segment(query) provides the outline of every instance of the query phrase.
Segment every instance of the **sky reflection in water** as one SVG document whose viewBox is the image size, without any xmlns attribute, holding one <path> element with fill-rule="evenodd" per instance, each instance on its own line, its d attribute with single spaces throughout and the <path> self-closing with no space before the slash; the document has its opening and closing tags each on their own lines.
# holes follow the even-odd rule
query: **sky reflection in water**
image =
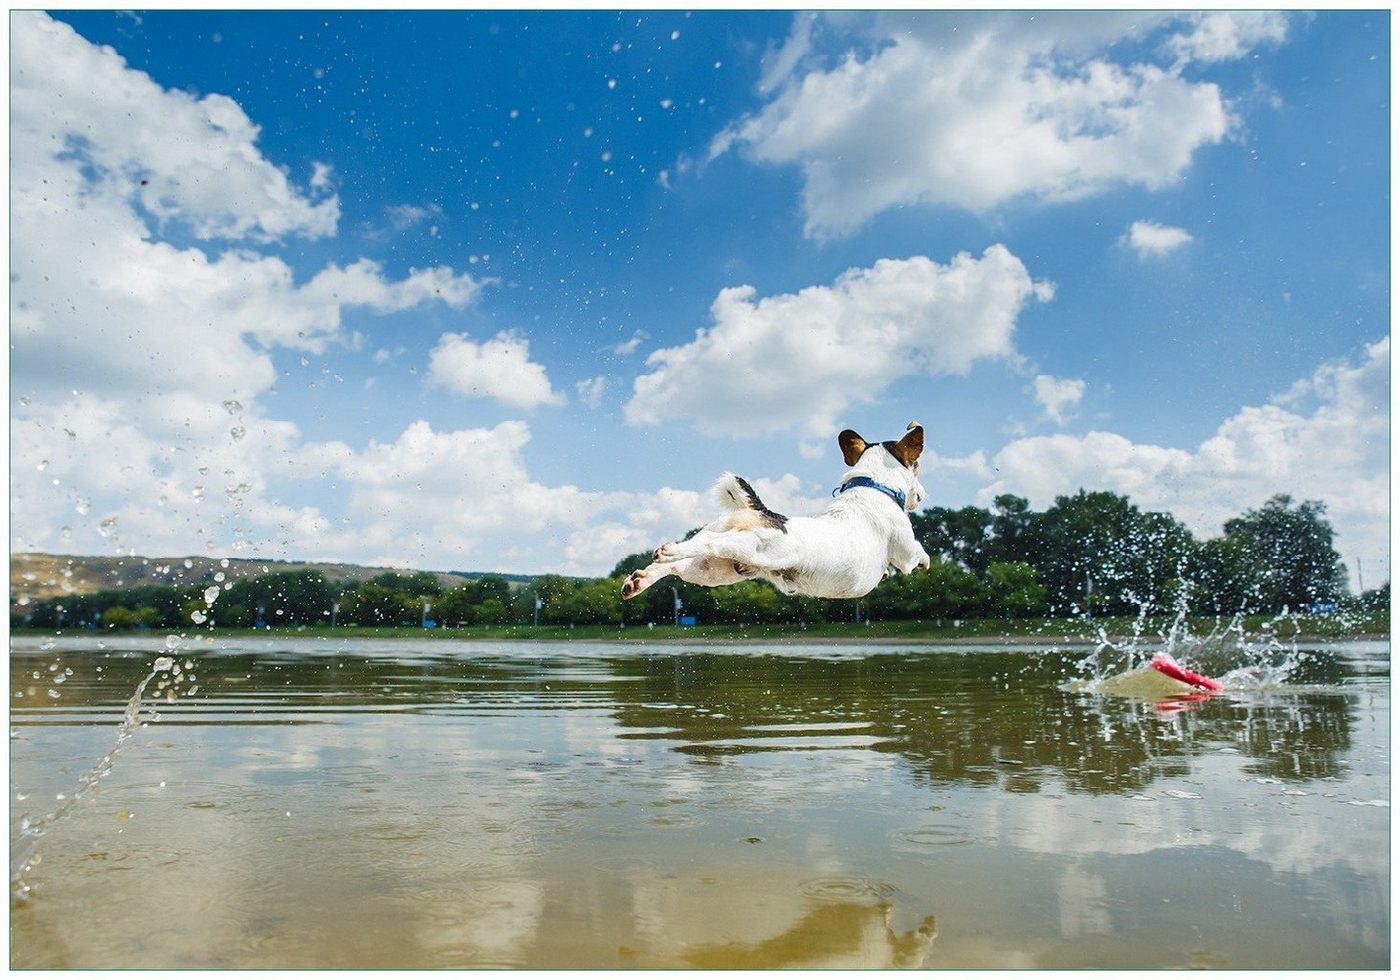
<svg viewBox="0 0 1400 980">
<path fill-rule="evenodd" d="M 165 649 L 158 640 L 15 640 L 11 661 L 11 862 L 40 856 L 19 878 L 33 892 L 12 904 L 12 967 L 1109 967 L 1340 968 L 1389 964 L 1389 708 L 1387 643 L 1336 644 L 1301 652 L 1287 672 L 1171 713 L 1147 701 L 1082 690 L 1084 649 L 872 646 L 702 647 L 280 639 L 185 644 L 173 654 L 184 675 L 148 689 L 141 721 L 95 787 L 36 838 L 21 829 L 58 808 L 113 745 L 126 702 Z M 1242 666 L 1217 651 L 1216 674 Z"/>
</svg>

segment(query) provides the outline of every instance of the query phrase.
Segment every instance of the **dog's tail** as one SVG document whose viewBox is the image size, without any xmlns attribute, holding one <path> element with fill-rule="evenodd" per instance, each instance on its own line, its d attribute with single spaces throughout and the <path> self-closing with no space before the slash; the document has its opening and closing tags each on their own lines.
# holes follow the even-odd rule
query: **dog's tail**
<svg viewBox="0 0 1400 980">
<path fill-rule="evenodd" d="M 727 472 L 715 485 L 713 492 L 721 505 L 732 512 L 730 522 L 734 526 L 766 526 L 785 531 L 788 518 L 767 508 L 751 485 L 743 478 Z"/>
</svg>

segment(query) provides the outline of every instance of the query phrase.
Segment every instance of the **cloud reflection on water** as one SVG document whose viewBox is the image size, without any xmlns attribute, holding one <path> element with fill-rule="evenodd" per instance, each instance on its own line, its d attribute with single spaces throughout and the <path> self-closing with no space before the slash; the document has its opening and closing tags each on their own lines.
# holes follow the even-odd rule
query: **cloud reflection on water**
<svg viewBox="0 0 1400 980">
<path fill-rule="evenodd" d="M 712 650 L 274 640 L 186 650 L 196 660 L 201 694 L 162 708 L 162 720 L 139 733 L 97 801 L 51 837 L 39 902 L 18 911 L 15 965 L 403 966 L 416 965 L 616 966 L 741 965 L 1042 965 L 1100 948 L 1112 963 L 1185 965 L 1159 943 L 1129 941 L 1145 909 L 1159 916 L 1191 876 L 1206 895 L 1233 886 L 1269 895 L 1268 908 L 1289 915 L 1331 909 L 1315 926 L 1373 953 L 1386 953 L 1388 914 L 1374 855 L 1386 853 L 1386 813 L 1348 802 L 1388 796 L 1386 779 L 1356 770 L 1383 743 L 1388 700 L 1380 687 L 1349 694 L 1335 685 L 1210 702 L 1188 716 L 1157 718 L 1146 704 L 1069 693 L 1063 683 L 1071 658 L 1029 650 Z M 100 725 L 149 657 L 94 650 L 24 651 L 12 656 L 12 686 L 21 685 L 29 664 L 60 656 L 75 670 L 59 704 L 16 710 L 15 787 L 35 776 L 62 786 L 43 770 L 72 727 Z M 1249 956 L 1269 958 L 1281 927 L 1184 900 L 1169 915 L 1173 929 L 1229 922 Z M 70 852 L 73 841 L 110 841 L 118 806 L 137 815 L 119 829 L 146 886 L 107 907 L 113 857 Z M 149 931 L 169 904 L 191 909 L 186 935 L 152 948 Z M 62 941 L 42 940 L 54 912 L 104 929 L 64 929 Z"/>
</svg>

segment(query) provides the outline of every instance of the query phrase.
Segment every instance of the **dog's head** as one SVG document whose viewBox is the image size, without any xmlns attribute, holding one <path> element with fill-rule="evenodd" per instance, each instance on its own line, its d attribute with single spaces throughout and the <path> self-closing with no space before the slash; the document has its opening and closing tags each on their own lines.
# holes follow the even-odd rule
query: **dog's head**
<svg viewBox="0 0 1400 980">
<path fill-rule="evenodd" d="M 912 512 L 921 504 L 926 494 L 918 476 L 919 460 L 923 450 L 923 428 L 918 422 L 909 422 L 905 436 L 897 441 L 870 443 L 853 430 L 844 430 L 838 436 L 838 442 L 851 475 L 867 476 L 905 493 L 905 510 Z"/>
</svg>

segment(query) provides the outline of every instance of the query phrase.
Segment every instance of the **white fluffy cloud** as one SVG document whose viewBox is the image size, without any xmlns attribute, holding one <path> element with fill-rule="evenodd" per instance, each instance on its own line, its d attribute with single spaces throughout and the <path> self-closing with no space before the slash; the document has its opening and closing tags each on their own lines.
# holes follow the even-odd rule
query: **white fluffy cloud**
<svg viewBox="0 0 1400 980">
<path fill-rule="evenodd" d="M 304 447 L 301 462 L 305 476 L 344 481 L 350 490 L 344 518 L 337 527 L 326 522 L 314 539 L 325 557 L 354 553 L 371 562 L 469 571 L 498 566 L 523 571 L 603 575 L 624 555 L 653 547 L 712 518 L 714 506 L 703 494 L 667 487 L 653 494 L 586 490 L 573 485 L 549 486 L 531 478 L 522 453 L 533 435 L 526 422 L 510 421 L 488 428 L 440 432 L 422 419 L 409 425 L 393 443 L 372 442 L 361 451 L 339 442 Z"/>
<path fill-rule="evenodd" d="M 1237 122 L 1218 85 L 1184 77 L 1186 63 L 1241 57 L 1257 44 L 1282 41 L 1288 25 L 1284 14 L 1252 12 L 1172 15 L 1050 12 L 1031 20 L 986 13 L 950 14 L 916 23 L 906 16 L 833 14 L 823 24 L 798 16 L 789 43 L 774 55 L 760 90 L 773 95 L 766 108 L 723 129 L 710 146 L 712 157 L 737 147 L 758 162 L 800 166 L 803 175 L 802 206 L 807 234 L 819 238 L 847 234 L 877 213 L 904 204 L 938 204 L 985 211 L 1022 197 L 1048 202 L 1077 199 L 1122 186 L 1162 188 L 1184 173 L 1197 149 L 1225 140 Z M 1113 42 L 1161 34 L 1162 65 L 1151 60 L 1117 63 L 1106 53 Z M 836 63 L 818 61 L 812 35 L 819 25 L 840 33 L 842 56 Z M 862 57 L 848 39 L 853 35 L 869 51 Z"/>
<path fill-rule="evenodd" d="M 528 340 L 519 332 L 503 331 L 490 340 L 478 344 L 465 334 L 444 334 L 429 355 L 428 382 L 462 395 L 494 398 L 513 407 L 529 408 L 541 405 L 562 405 L 566 397 L 553 389 L 543 366 L 530 360 Z"/>
<path fill-rule="evenodd" d="M 322 236 L 334 233 L 340 206 L 334 194 L 317 200 L 294 188 L 287 175 L 257 152 L 257 128 L 234 101 L 216 93 L 200 98 L 160 87 L 144 73 L 132 69 L 112 50 L 91 45 L 66 25 L 37 12 L 17 12 L 11 18 L 11 149 L 14 160 L 14 202 L 28 206 L 58 208 L 75 206 L 65 194 L 51 193 L 45 203 L 39 187 L 47 172 L 40 164 L 57 153 L 92 170 L 92 182 L 105 191 L 134 200 L 160 224 L 177 223 L 200 239 L 276 239 L 287 235 Z M 326 170 L 317 183 L 324 189 Z"/>
<path fill-rule="evenodd" d="M 15 549 L 177 555 L 193 551 L 391 563 L 417 566 L 604 573 L 624 554 L 681 534 L 711 517 L 712 504 L 693 489 L 617 493 L 543 484 L 529 475 L 522 452 L 532 435 L 524 422 L 440 432 L 420 419 L 392 439 L 360 445 L 308 441 L 296 424 L 273 417 L 277 348 L 313 354 L 364 343 L 341 328 L 345 309 L 387 315 L 431 304 L 458 310 L 470 306 L 488 282 L 440 266 L 393 278 L 369 259 L 329 264 L 300 281 L 283 260 L 260 252 L 265 243 L 290 236 L 333 237 L 340 211 L 329 166 L 315 164 L 302 187 L 259 152 L 256 128 L 230 99 L 171 92 L 42 13 L 16 13 L 13 22 L 11 540 Z M 482 343 L 445 333 L 430 357 L 430 381 L 521 406 L 563 403 L 522 336 L 508 331 Z M 385 347 L 376 364 L 405 352 Z M 602 394 L 597 379 L 580 397 Z"/>
<path fill-rule="evenodd" d="M 723 289 L 712 305 L 713 327 L 699 330 L 691 343 L 652 352 L 625 408 L 626 421 L 635 425 L 682 419 L 709 434 L 756 434 L 799 430 L 805 438 L 823 437 L 836 430 L 839 417 L 854 403 L 873 401 L 898 378 L 917 373 L 932 375 L 966 374 L 981 359 L 1017 359 L 1012 337 L 1019 313 L 1030 299 L 1050 299 L 1051 286 L 1033 281 L 1023 264 L 1003 246 L 995 245 L 977 259 L 963 252 L 945 266 L 924 257 L 880 261 L 870 268 L 848 270 L 830 286 L 813 286 L 796 293 L 759 298 L 751 286 Z"/>
<path fill-rule="evenodd" d="M 1192 241 L 1192 236 L 1182 228 L 1166 226 L 1150 221 L 1140 220 L 1132 223 L 1120 240 L 1121 244 L 1135 251 L 1141 259 L 1163 256 Z"/>
<path fill-rule="evenodd" d="M 1279 11 L 1208 11 L 1191 15 L 1187 28 L 1167 41 L 1169 48 L 1182 61 L 1216 62 L 1241 58 L 1259 46 L 1280 44 L 1286 39 L 1288 31 L 1287 15 Z"/>
<path fill-rule="evenodd" d="M 473 302 L 483 282 L 439 266 L 393 280 L 369 260 L 327 266 L 299 284 L 287 262 L 256 250 L 270 240 L 334 235 L 340 209 L 326 165 L 314 165 L 302 189 L 257 149 L 258 130 L 228 98 L 170 91 L 40 12 L 18 12 L 12 17 L 11 488 L 13 541 L 17 546 L 80 552 L 130 545 L 149 550 L 256 547 L 268 555 L 298 548 L 321 519 L 314 508 L 286 506 L 269 489 L 291 467 L 301 448 L 297 425 L 268 417 L 266 396 L 278 380 L 272 357 L 277 347 L 314 353 L 345 342 L 341 314 L 351 307 L 384 314 L 432 303 L 460 309 Z"/>
<path fill-rule="evenodd" d="M 1106 489 L 1127 495 L 1143 509 L 1169 511 L 1202 536 L 1220 535 L 1224 521 L 1261 505 L 1277 492 L 1326 502 L 1339 549 L 1349 562 L 1356 556 L 1378 559 L 1389 554 L 1389 339 L 1369 345 L 1359 363 L 1329 363 L 1268 405 L 1245 407 L 1221 424 L 1215 434 L 1192 451 L 1139 443 L 1109 432 L 1024 438 L 1008 444 L 992 458 L 998 478 L 979 491 L 979 502 L 987 503 L 1003 492 L 1026 496 L 1036 508 L 1048 506 L 1057 494 L 1072 494 L 1081 488 Z"/>
<path fill-rule="evenodd" d="M 1046 418 L 1062 426 L 1066 420 L 1065 413 L 1079 404 L 1086 389 L 1086 383 L 1081 379 L 1059 379 L 1050 375 L 1040 374 L 1033 379 L 1033 391 L 1036 402 L 1040 405 Z"/>
</svg>

